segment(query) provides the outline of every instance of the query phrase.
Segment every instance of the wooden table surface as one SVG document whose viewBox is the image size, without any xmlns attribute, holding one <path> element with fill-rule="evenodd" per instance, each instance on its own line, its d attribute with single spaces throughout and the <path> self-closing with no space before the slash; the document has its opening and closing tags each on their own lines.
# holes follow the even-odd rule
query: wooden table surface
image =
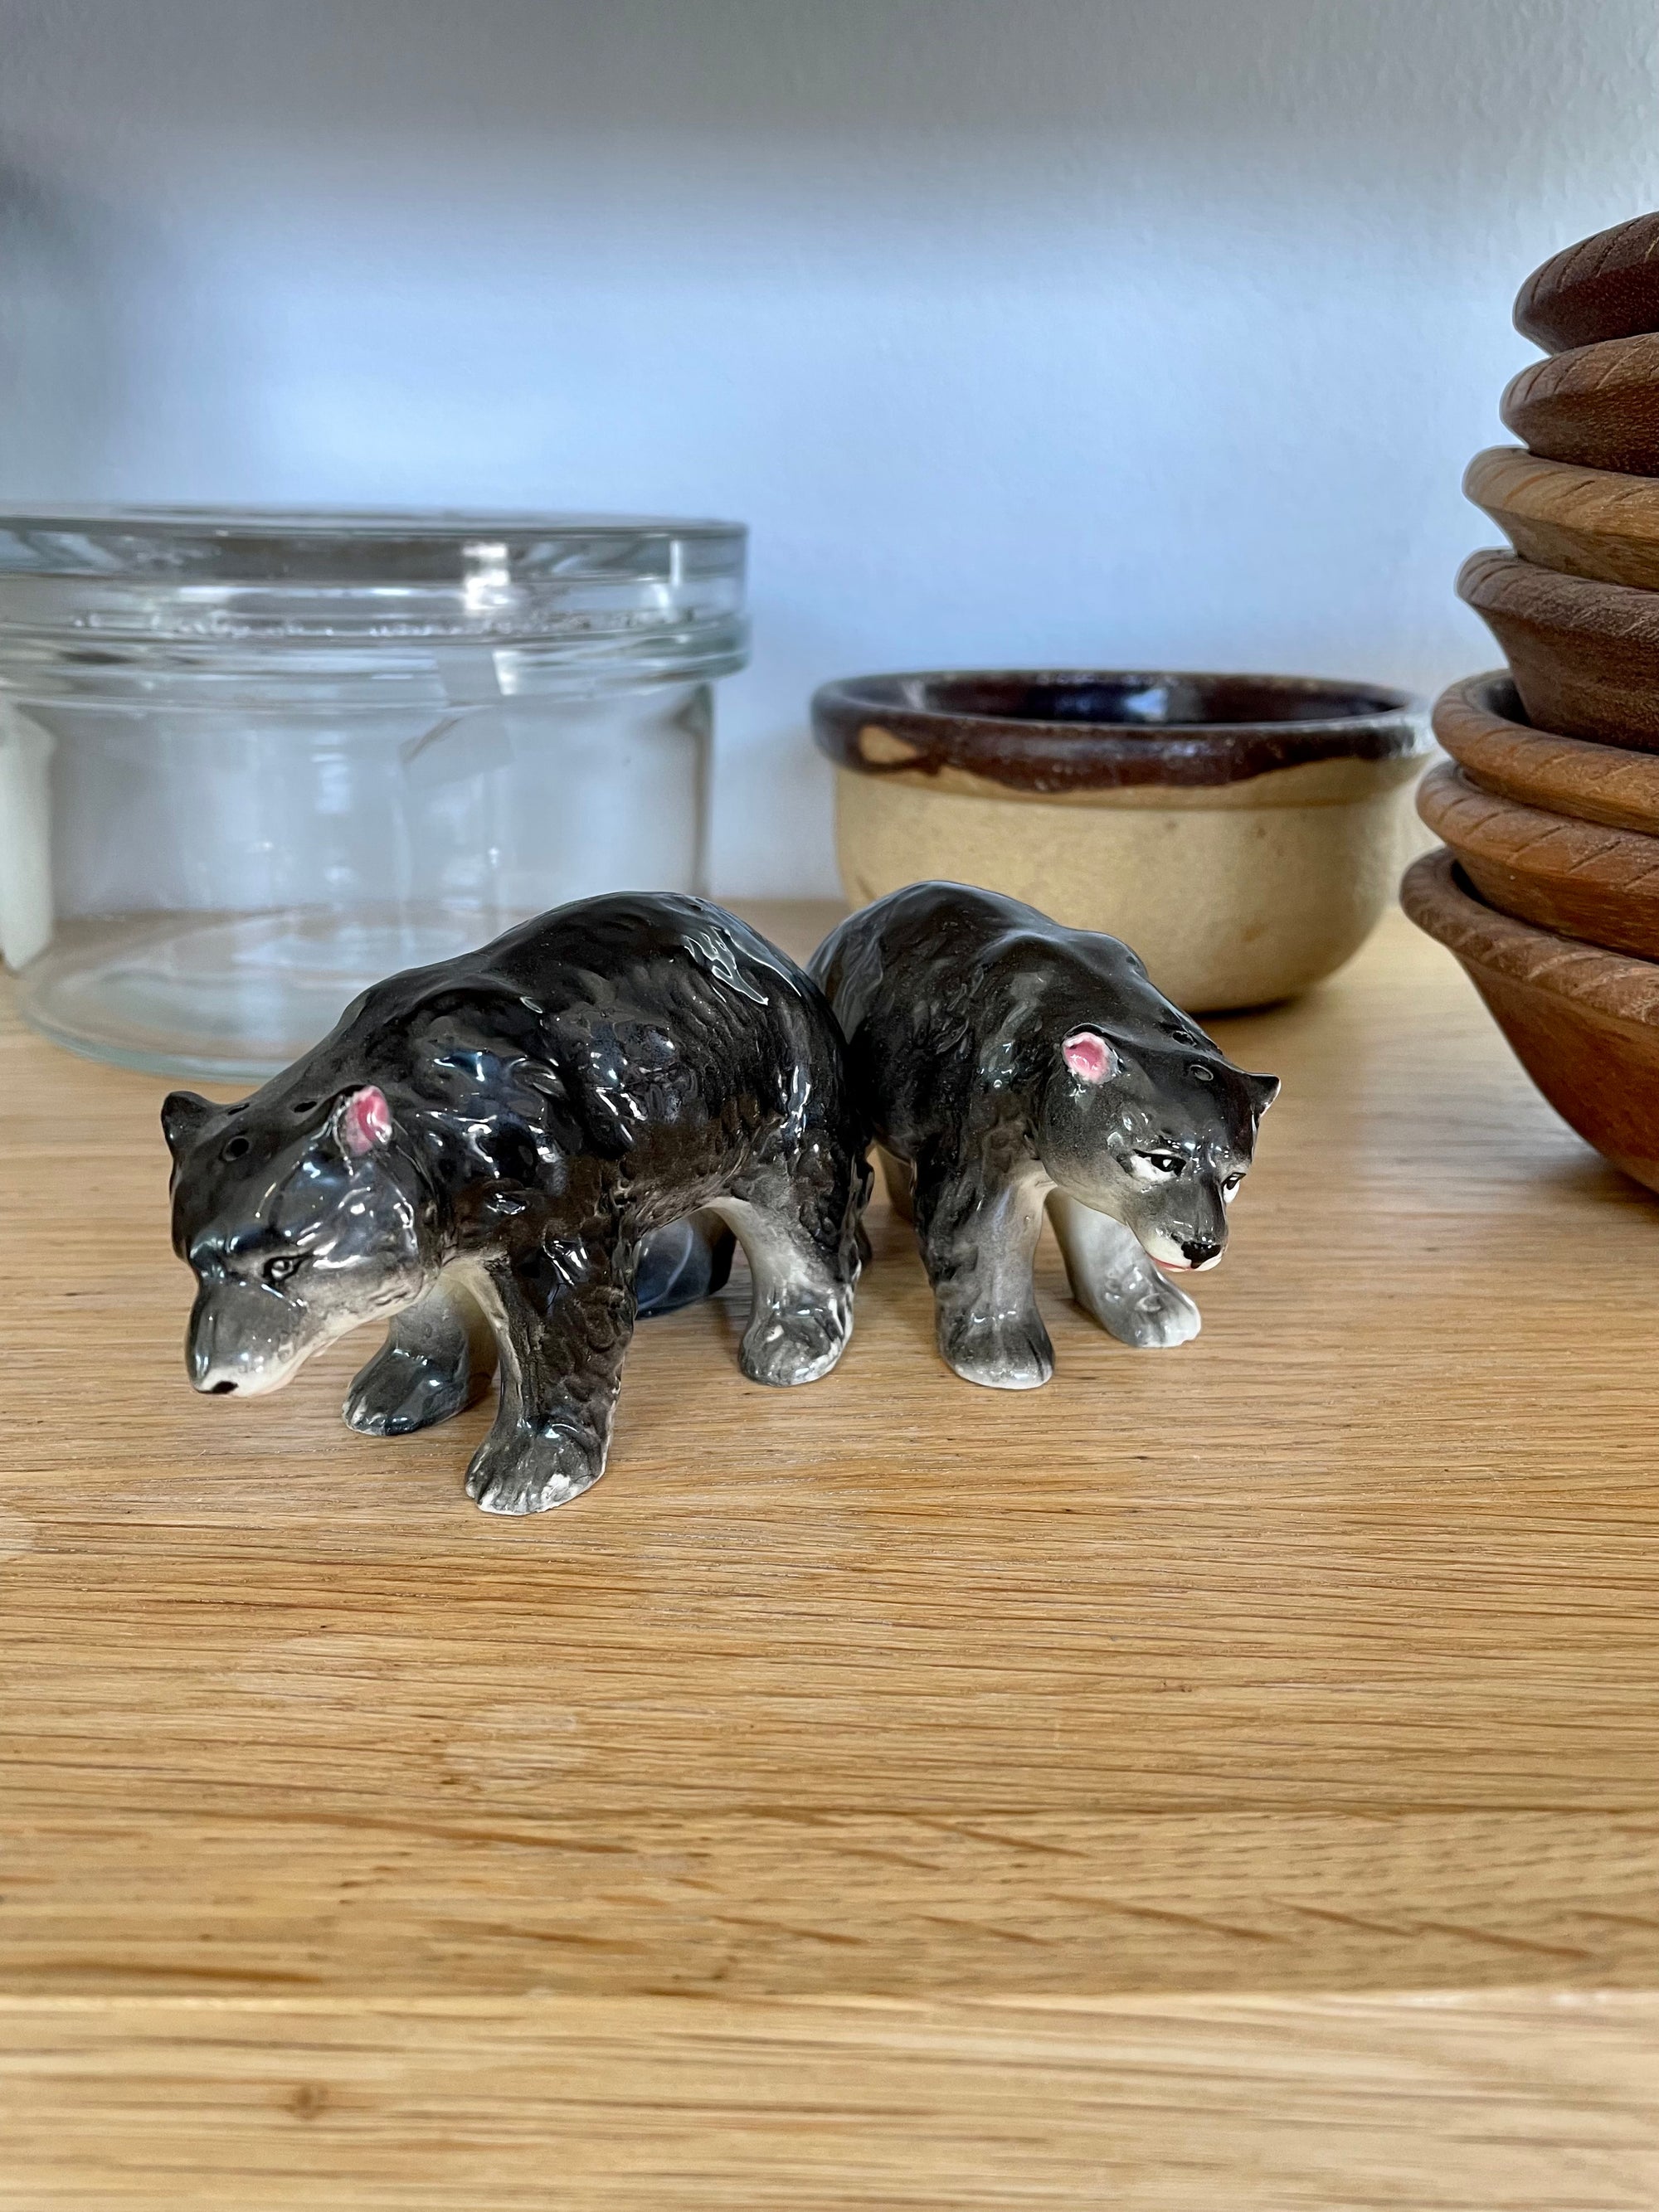
<svg viewBox="0 0 1659 2212">
<path fill-rule="evenodd" d="M 738 1297 L 643 1327 L 630 1358 L 609 1475 L 574 1506 L 523 1522 L 479 1515 L 460 1483 L 487 1410 L 407 1442 L 363 1440 L 337 1418 L 357 1340 L 271 1400 L 201 1400 L 182 1378 L 188 1276 L 169 1254 L 157 1082 L 68 1058 L 6 1022 L 0 1040 L 0 1275 L 6 1400 L 0 1460 L 0 2207 L 36 2208 L 939 2208 L 1532 2207 L 1601 2212 L 1659 2203 L 1659 1207 L 1591 1156 L 1532 1092 L 1452 961 L 1395 916 L 1345 975 L 1292 1007 L 1213 1026 L 1227 1050 L 1285 1079 L 1193 1346 L 1132 1354 L 1071 1308 L 1051 1250 L 1042 1277 L 1059 1372 L 1040 1394 L 978 1392 L 944 1370 L 908 1233 L 879 1212 L 852 1347 L 833 1377 L 799 1393 L 751 1387 L 737 1370 Z M 799 949 L 823 915 L 758 915 Z"/>
</svg>

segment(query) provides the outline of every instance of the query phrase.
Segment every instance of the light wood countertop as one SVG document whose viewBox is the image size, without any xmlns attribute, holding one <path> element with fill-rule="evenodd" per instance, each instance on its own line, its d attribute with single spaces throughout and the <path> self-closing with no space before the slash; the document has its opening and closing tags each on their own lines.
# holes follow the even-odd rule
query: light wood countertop
<svg viewBox="0 0 1659 2212">
<path fill-rule="evenodd" d="M 738 1374 L 735 1296 L 640 1330 L 605 1481 L 572 1507 L 520 1523 L 479 1515 L 460 1483 L 487 1410 L 406 1442 L 364 1440 L 337 1419 L 356 1340 L 273 1399 L 203 1401 L 181 1373 L 189 1278 L 169 1253 L 158 1082 L 77 1060 L 0 1024 L 0 2209 L 92 2208 L 1652 2208 L 1659 2191 L 1659 1205 L 1603 1167 L 1534 1094 L 1452 960 L 1395 915 L 1348 971 L 1295 1006 L 1212 1026 L 1235 1058 L 1285 1078 L 1222 1268 L 1198 1285 L 1205 1333 L 1177 1353 L 1127 1352 L 1069 1306 L 1052 1249 L 1042 1276 L 1058 1373 L 1038 1394 L 976 1392 L 942 1367 L 908 1232 L 879 1210 L 851 1350 L 824 1383 L 771 1393 Z M 770 908 L 754 915 L 799 951 L 827 915 Z"/>
</svg>

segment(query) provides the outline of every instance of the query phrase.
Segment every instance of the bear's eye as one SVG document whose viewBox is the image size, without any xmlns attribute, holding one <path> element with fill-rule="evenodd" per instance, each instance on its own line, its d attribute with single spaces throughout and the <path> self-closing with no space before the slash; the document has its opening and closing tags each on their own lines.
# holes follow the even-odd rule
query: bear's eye
<svg viewBox="0 0 1659 2212">
<path fill-rule="evenodd" d="M 1179 1156 L 1167 1152 L 1148 1152 L 1139 1156 L 1154 1174 L 1165 1178 L 1176 1176 L 1180 1173 L 1182 1163 Z"/>
<path fill-rule="evenodd" d="M 1236 1195 L 1244 1178 L 1242 1172 L 1236 1172 L 1224 1178 L 1222 1188 L 1224 1200 L 1230 1202 Z"/>
<path fill-rule="evenodd" d="M 237 1134 L 229 1139 L 222 1149 L 221 1158 L 227 1162 L 237 1160 L 246 1155 L 251 1149 L 251 1139 L 246 1134 Z"/>
<path fill-rule="evenodd" d="M 302 1263 L 301 1255 L 292 1254 L 276 1255 L 265 1262 L 263 1270 L 264 1279 L 270 1285 L 279 1285 L 292 1277 Z"/>
</svg>

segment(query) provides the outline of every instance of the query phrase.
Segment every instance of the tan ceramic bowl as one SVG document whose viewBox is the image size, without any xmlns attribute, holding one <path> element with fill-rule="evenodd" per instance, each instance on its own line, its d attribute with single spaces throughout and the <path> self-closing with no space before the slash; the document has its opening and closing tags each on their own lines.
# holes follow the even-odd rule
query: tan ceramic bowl
<svg viewBox="0 0 1659 2212">
<path fill-rule="evenodd" d="M 1456 954 L 1530 1078 L 1562 1117 L 1612 1163 L 1650 1188 L 1659 1190 L 1659 965 L 1573 940 L 1496 911 L 1472 895 L 1450 853 L 1443 848 L 1415 861 L 1401 884 L 1401 902 L 1409 918 Z"/>
<path fill-rule="evenodd" d="M 812 702 L 816 740 L 836 764 L 838 854 L 846 894 L 860 905 L 915 881 L 937 877 L 994 889 L 1030 902 L 1069 926 L 1106 932 L 1133 945 L 1164 994 L 1194 1013 L 1262 1004 L 1299 993 L 1355 953 L 1390 901 L 1411 831 L 1410 798 L 1429 746 L 1421 702 L 1381 687 L 1304 678 L 1159 672 L 1015 671 L 902 675 L 852 679 L 824 687 Z"/>
</svg>

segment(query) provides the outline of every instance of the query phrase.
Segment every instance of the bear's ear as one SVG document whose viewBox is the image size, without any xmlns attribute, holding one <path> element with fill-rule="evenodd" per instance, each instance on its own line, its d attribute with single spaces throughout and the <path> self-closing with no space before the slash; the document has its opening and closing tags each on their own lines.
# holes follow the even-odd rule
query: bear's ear
<svg viewBox="0 0 1659 2212">
<path fill-rule="evenodd" d="M 1108 1040 L 1098 1030 L 1081 1028 L 1065 1037 L 1061 1048 L 1065 1063 L 1073 1074 L 1085 1084 L 1092 1085 L 1104 1082 L 1115 1073 L 1120 1064 L 1119 1055 Z"/>
<path fill-rule="evenodd" d="M 209 1122 L 221 1111 L 210 1101 L 193 1091 L 179 1090 L 168 1094 L 161 1109 L 161 1130 L 172 1156 L 176 1162 Z"/>
<path fill-rule="evenodd" d="M 384 1092 L 376 1085 L 367 1085 L 344 1096 L 336 1106 L 331 1124 L 337 1141 L 350 1158 L 362 1158 L 391 1139 L 393 1126 L 391 1110 Z"/>
<path fill-rule="evenodd" d="M 1280 1079 L 1273 1076 L 1249 1075 L 1246 1079 L 1253 1097 L 1258 1119 L 1272 1106 L 1280 1090 Z"/>
</svg>

